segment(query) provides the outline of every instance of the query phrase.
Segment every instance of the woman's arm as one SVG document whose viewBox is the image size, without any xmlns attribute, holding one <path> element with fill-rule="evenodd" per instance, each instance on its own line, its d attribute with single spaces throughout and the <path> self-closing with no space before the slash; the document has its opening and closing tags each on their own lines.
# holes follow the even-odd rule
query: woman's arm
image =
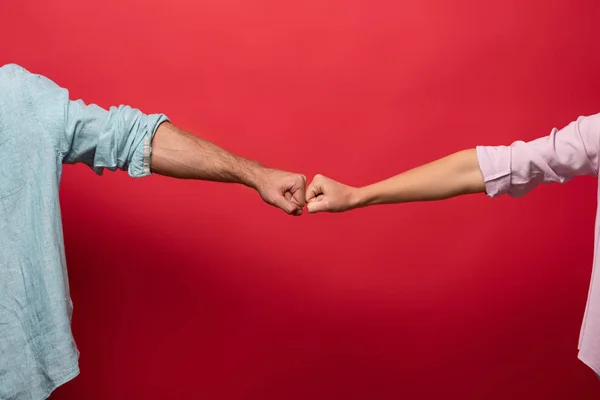
<svg viewBox="0 0 600 400">
<path fill-rule="evenodd" d="M 514 197 L 522 197 L 539 184 L 556 182 L 563 183 L 576 176 L 585 175 L 598 176 L 598 159 L 600 143 L 600 114 L 587 117 L 581 117 L 561 130 L 553 129 L 549 135 L 529 142 L 517 141 L 509 146 L 480 146 L 474 149 L 461 151 L 379 182 L 360 188 L 348 186 L 321 175 L 315 177 L 306 192 L 309 212 L 340 212 L 371 205 L 440 200 L 462 195 L 484 192 L 491 197 L 507 194 Z"/>
</svg>

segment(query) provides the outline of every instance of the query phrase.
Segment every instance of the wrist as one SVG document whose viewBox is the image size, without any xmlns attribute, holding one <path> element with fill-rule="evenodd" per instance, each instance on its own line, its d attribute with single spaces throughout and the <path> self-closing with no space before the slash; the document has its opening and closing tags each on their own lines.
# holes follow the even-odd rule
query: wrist
<svg viewBox="0 0 600 400">
<path fill-rule="evenodd" d="M 359 208 L 364 207 L 375 204 L 375 194 L 370 186 L 355 188 L 351 197 L 350 203 L 352 208 Z"/>
<path fill-rule="evenodd" d="M 264 180 L 264 177 L 268 169 L 257 161 L 249 160 L 244 160 L 245 164 L 241 171 L 243 171 L 239 179 L 240 183 L 253 189 L 257 191 Z"/>
<path fill-rule="evenodd" d="M 349 195 L 347 199 L 348 203 L 348 208 L 351 209 L 361 208 L 361 207 L 365 206 L 365 194 L 363 190 L 363 188 L 356 188 L 352 187 L 350 191 Z"/>
</svg>

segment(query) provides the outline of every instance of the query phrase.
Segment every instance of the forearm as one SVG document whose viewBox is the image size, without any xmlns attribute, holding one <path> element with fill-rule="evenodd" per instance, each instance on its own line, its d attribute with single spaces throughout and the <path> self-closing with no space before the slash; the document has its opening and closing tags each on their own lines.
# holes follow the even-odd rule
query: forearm
<svg viewBox="0 0 600 400">
<path fill-rule="evenodd" d="M 355 200 L 357 208 L 377 204 L 384 204 L 441 200 L 461 195 L 485 192 L 484 180 L 479 166 L 475 148 L 458 152 L 430 163 L 421 166 L 380 182 L 357 189 Z"/>
<path fill-rule="evenodd" d="M 210 142 L 182 130 L 167 122 L 160 125 L 155 134 L 152 144 L 151 169 L 155 173 L 167 176 L 184 179 L 193 179 L 222 182 L 238 183 L 255 188 L 257 184 L 256 180 L 259 173 L 264 167 L 257 162 L 245 159 L 229 152 Z"/>
</svg>

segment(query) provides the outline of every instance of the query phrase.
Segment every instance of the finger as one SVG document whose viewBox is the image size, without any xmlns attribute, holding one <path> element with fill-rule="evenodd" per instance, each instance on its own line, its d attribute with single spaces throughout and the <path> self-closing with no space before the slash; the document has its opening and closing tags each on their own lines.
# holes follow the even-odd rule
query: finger
<svg viewBox="0 0 600 400">
<path fill-rule="evenodd" d="M 320 194 L 322 195 L 319 195 L 315 197 L 314 197 L 307 202 L 307 204 L 311 202 L 320 201 L 324 199 L 324 195 Z"/>
<path fill-rule="evenodd" d="M 303 208 L 306 202 L 306 196 L 305 192 L 306 190 L 305 185 L 305 181 L 302 181 L 300 186 L 296 187 L 292 189 L 291 198 L 289 200 L 296 204 L 300 207 Z"/>
<path fill-rule="evenodd" d="M 306 178 L 304 175 L 296 175 L 293 180 L 287 187 L 281 187 L 285 192 L 283 193 L 286 199 L 294 203 L 299 207 L 304 207 L 305 202 Z"/>
<path fill-rule="evenodd" d="M 316 197 L 322 194 L 324 194 L 324 189 L 321 175 L 316 175 L 306 190 L 305 195 L 306 202 L 310 202 L 311 201 Z"/>
<path fill-rule="evenodd" d="M 304 206 L 305 201 L 304 198 L 304 193 L 302 193 L 301 201 L 298 199 L 296 194 L 292 194 L 292 193 L 288 191 L 284 195 L 287 201 L 291 202 L 292 204 L 296 205 L 297 209 L 293 214 L 295 216 L 300 216 L 302 213 L 302 209 Z M 298 193 L 298 191 L 295 192 Z"/>
<path fill-rule="evenodd" d="M 315 199 L 309 202 L 307 205 L 308 212 L 312 214 L 314 213 L 323 212 L 329 211 L 329 204 L 327 200 L 326 200 L 324 196 L 320 196 Z"/>
<path fill-rule="evenodd" d="M 274 203 L 275 206 L 281 209 L 287 213 L 288 214 L 294 214 L 298 211 L 299 207 L 295 204 L 287 199 L 286 196 L 281 196 L 277 198 L 277 199 Z"/>
</svg>

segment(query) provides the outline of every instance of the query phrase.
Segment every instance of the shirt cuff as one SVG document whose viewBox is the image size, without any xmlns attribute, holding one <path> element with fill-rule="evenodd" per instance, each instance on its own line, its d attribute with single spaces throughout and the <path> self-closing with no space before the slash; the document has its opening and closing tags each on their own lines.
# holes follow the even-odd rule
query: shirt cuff
<svg viewBox="0 0 600 400">
<path fill-rule="evenodd" d="M 476 151 L 479 164 L 484 179 L 486 194 L 490 197 L 496 197 L 509 192 L 511 180 L 511 149 L 507 146 L 477 146 Z"/>
<path fill-rule="evenodd" d="M 128 168 L 128 173 L 131 177 L 135 178 L 149 176 L 151 175 L 151 160 L 152 148 L 151 144 L 157 129 L 164 122 L 170 122 L 167 116 L 163 114 L 152 114 L 147 116 L 146 117 L 146 133 L 144 134 L 144 138 L 139 149 L 136 151 Z"/>
</svg>

